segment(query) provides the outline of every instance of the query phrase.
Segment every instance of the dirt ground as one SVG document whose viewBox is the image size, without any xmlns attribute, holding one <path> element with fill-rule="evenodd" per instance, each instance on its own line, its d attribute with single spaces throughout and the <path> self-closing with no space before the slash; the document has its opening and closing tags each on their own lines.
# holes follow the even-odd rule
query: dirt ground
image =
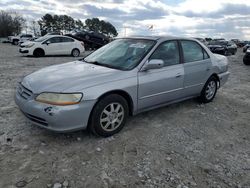
<svg viewBox="0 0 250 188">
<path fill-rule="evenodd" d="M 24 57 L 18 53 L 18 47 L 7 44 L 0 44 L 0 188 L 25 187 L 34 188 L 59 187 L 86 188 L 112 187 L 116 188 L 123 187 L 136 187 L 145 188 L 149 187 L 184 188 L 250 188 L 250 68 L 242 64 L 243 54 L 240 48 L 235 56 L 228 56 L 231 75 L 229 80 L 225 86 L 219 90 L 215 99 L 212 103 L 203 105 L 194 99 L 137 115 L 130 118 L 127 124 L 121 132 L 110 138 L 98 138 L 85 131 L 81 131 L 68 134 L 58 134 L 47 131 L 31 124 L 21 113 L 15 104 L 13 98 L 17 81 L 22 77 L 45 66 L 68 62 L 75 59 L 71 57 L 46 57 L 40 58 Z"/>
</svg>

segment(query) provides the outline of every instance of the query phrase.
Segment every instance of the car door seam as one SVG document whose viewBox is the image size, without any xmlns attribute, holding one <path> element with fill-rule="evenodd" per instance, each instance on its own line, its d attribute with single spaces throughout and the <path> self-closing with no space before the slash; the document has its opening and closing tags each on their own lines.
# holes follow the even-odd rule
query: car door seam
<svg viewBox="0 0 250 188">
<path fill-rule="evenodd" d="M 170 91 L 165 91 L 153 94 L 141 97 L 140 99 L 139 97 L 139 100 L 152 97 L 160 95 L 169 93 L 181 90 L 184 88 L 176 88 L 178 89 L 168 90 Z"/>
</svg>

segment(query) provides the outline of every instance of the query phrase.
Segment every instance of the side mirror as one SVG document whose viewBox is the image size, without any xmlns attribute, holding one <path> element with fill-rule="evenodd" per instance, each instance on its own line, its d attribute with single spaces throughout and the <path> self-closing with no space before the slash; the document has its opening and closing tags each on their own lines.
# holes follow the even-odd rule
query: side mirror
<svg viewBox="0 0 250 188">
<path fill-rule="evenodd" d="M 144 71 L 152 69 L 159 69 L 163 67 L 164 67 L 164 61 L 160 59 L 153 59 L 151 60 L 150 60 L 144 65 L 143 70 Z"/>
<path fill-rule="evenodd" d="M 47 46 L 48 45 L 52 43 L 50 41 L 46 41 Z"/>
</svg>

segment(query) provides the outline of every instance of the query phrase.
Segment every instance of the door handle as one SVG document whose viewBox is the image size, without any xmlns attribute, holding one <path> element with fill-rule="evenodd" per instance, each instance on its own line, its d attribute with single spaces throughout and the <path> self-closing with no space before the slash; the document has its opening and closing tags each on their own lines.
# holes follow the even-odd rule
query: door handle
<svg viewBox="0 0 250 188">
<path fill-rule="evenodd" d="M 182 76 L 181 73 L 177 73 L 175 77 L 178 78 Z"/>
<path fill-rule="evenodd" d="M 208 71 L 210 71 L 210 68 L 205 69 Z"/>
</svg>

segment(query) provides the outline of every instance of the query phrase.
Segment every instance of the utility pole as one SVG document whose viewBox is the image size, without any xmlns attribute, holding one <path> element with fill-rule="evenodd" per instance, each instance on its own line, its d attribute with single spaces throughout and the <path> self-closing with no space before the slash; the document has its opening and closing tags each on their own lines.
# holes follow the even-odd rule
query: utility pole
<svg viewBox="0 0 250 188">
<path fill-rule="evenodd" d="M 124 37 L 126 37 L 127 33 L 127 28 L 129 27 L 124 27 Z"/>
</svg>

